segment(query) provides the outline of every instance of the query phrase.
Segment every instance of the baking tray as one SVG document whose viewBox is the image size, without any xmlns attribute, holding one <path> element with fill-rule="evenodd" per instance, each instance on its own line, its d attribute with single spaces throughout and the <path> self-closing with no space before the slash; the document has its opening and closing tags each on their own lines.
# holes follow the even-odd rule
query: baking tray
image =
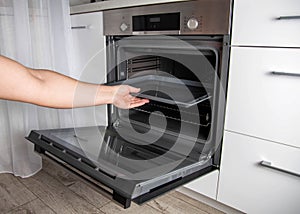
<svg viewBox="0 0 300 214">
<path fill-rule="evenodd" d="M 210 94 L 206 91 L 203 85 L 199 82 L 188 80 L 177 79 L 172 77 L 163 76 L 157 75 L 148 75 L 136 77 L 126 80 L 121 83 L 125 84 L 130 85 L 134 87 L 141 88 L 141 93 L 133 93 L 133 95 L 138 97 L 145 98 L 156 101 L 169 104 L 175 104 L 182 107 L 187 108 L 191 107 L 211 98 Z"/>
</svg>

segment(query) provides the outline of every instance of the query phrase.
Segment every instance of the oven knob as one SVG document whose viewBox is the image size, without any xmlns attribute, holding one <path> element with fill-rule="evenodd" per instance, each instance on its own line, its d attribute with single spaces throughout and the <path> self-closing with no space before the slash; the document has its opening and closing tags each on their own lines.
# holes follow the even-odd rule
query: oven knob
<svg viewBox="0 0 300 214">
<path fill-rule="evenodd" d="M 194 18 L 190 18 L 187 23 L 187 25 L 190 30 L 194 30 L 197 29 L 198 25 L 199 25 L 198 20 Z"/>
<path fill-rule="evenodd" d="M 120 26 L 121 31 L 123 31 L 123 32 L 127 30 L 128 26 L 126 23 L 122 23 Z"/>
</svg>

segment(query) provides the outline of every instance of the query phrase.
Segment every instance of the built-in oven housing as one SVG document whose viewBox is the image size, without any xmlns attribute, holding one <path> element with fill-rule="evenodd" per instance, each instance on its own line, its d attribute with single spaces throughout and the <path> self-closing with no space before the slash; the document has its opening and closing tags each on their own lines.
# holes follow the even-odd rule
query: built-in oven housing
<svg viewBox="0 0 300 214">
<path fill-rule="evenodd" d="M 150 103 L 143 106 L 127 110 L 119 109 L 112 105 L 108 105 L 108 126 L 80 127 L 65 129 L 32 131 L 27 138 L 35 144 L 35 150 L 48 155 L 63 162 L 113 190 L 113 198 L 123 204 L 125 208 L 129 207 L 131 200 L 141 203 L 219 168 L 223 132 L 230 44 L 230 22 L 231 0 L 199 0 L 185 2 L 104 11 L 104 32 L 106 36 L 107 78 L 107 85 L 118 85 L 123 84 L 138 87 L 142 91 L 132 95 L 149 99 Z"/>
<path fill-rule="evenodd" d="M 194 145 L 196 153 L 188 156 L 193 155 L 199 159 L 199 150 L 201 150 L 201 155 L 209 157 L 213 156 L 215 166 L 219 165 L 219 159 L 220 151 L 216 152 L 221 143 L 223 130 L 223 121 L 226 91 L 227 75 L 227 66 L 229 50 L 228 41 L 229 37 L 225 36 L 191 36 L 187 35 L 183 36 L 156 36 L 141 35 L 132 37 L 124 36 L 107 36 L 108 52 L 113 54 L 108 57 L 108 64 L 112 65 L 109 70 L 108 83 L 126 84 L 141 88 L 139 96 L 150 99 L 150 103 L 140 107 L 129 110 L 122 110 L 110 105 L 109 122 L 114 127 L 128 123 L 138 132 L 145 133 L 151 129 L 156 129 L 169 134 L 189 140 Z M 166 119 L 166 124 L 160 123 L 161 117 Z M 166 144 L 163 144 L 166 150 L 171 149 Z M 152 120 L 154 124 L 149 124 L 149 116 Z"/>
</svg>

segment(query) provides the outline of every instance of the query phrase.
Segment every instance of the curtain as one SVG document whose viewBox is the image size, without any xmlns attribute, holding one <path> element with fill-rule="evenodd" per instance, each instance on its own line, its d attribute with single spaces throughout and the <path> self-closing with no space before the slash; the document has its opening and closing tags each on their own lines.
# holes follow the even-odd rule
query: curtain
<svg viewBox="0 0 300 214">
<path fill-rule="evenodd" d="M 16 60 L 26 66 L 34 68 L 50 69 L 68 75 L 71 68 L 71 46 L 72 42 L 69 9 L 69 0 L 0 0 L 0 54 Z M 23 138 L 33 129 L 59 128 L 72 126 L 72 114 L 71 110 L 59 110 L 46 108 L 18 102 L 0 100 L 0 172 L 12 173 L 17 176 L 27 177 L 32 175 L 41 169 L 41 160 L 40 156 L 34 153 L 32 144 Z"/>
</svg>

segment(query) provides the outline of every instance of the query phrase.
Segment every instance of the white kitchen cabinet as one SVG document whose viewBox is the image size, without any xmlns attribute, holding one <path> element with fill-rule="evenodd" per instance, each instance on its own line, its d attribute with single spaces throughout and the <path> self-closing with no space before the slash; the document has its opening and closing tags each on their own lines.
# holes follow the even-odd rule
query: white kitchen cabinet
<svg viewBox="0 0 300 214">
<path fill-rule="evenodd" d="M 271 74 L 271 71 L 286 72 L 300 75 L 300 49 L 276 48 L 261 48 L 233 47 L 231 51 L 231 57 L 227 103 L 225 129 L 290 145 L 300 148 L 300 132 L 297 131 L 300 124 L 300 77 L 296 76 L 291 76 Z"/>
<path fill-rule="evenodd" d="M 215 170 L 215 171 L 209 173 L 183 186 L 189 189 L 213 199 L 216 199 L 217 187 L 218 184 L 219 170 Z"/>
<path fill-rule="evenodd" d="M 253 46 L 266 46 L 289 47 L 300 47 L 300 0 L 234 0 L 232 31 L 232 45 Z"/>
<path fill-rule="evenodd" d="M 71 21 L 73 40 L 74 70 L 71 73 L 72 77 L 86 82 L 100 84 L 106 82 L 106 64 L 105 37 L 103 34 L 103 12 L 96 12 L 98 13 L 93 13 L 74 15 L 71 16 Z M 73 112 L 73 117 L 75 126 L 80 127 L 84 126 L 107 125 L 107 107 L 104 105 L 102 106 L 74 109 Z"/>
<path fill-rule="evenodd" d="M 235 0 L 233 9 L 232 38 L 225 122 L 225 132 L 223 140 L 221 162 L 217 197 L 217 201 L 247 213 L 299 213 L 300 207 L 299 201 L 300 195 L 300 134 L 298 130 L 300 118 L 300 47 L 300 0 Z M 268 167 L 268 162 L 277 169 Z M 265 166 L 260 165 L 264 160 Z"/>
<path fill-rule="evenodd" d="M 247 213 L 263 214 L 267 213 L 278 214 L 286 213 L 293 214 L 299 213 L 300 207 L 299 198 L 300 200 L 300 177 L 277 170 L 265 167 L 259 164 L 262 160 L 271 162 L 273 166 L 277 167 L 281 169 L 300 174 L 300 150 L 295 148 L 278 144 L 263 140 L 229 132 L 225 132 L 219 184 L 218 201 L 226 204 Z"/>
</svg>

